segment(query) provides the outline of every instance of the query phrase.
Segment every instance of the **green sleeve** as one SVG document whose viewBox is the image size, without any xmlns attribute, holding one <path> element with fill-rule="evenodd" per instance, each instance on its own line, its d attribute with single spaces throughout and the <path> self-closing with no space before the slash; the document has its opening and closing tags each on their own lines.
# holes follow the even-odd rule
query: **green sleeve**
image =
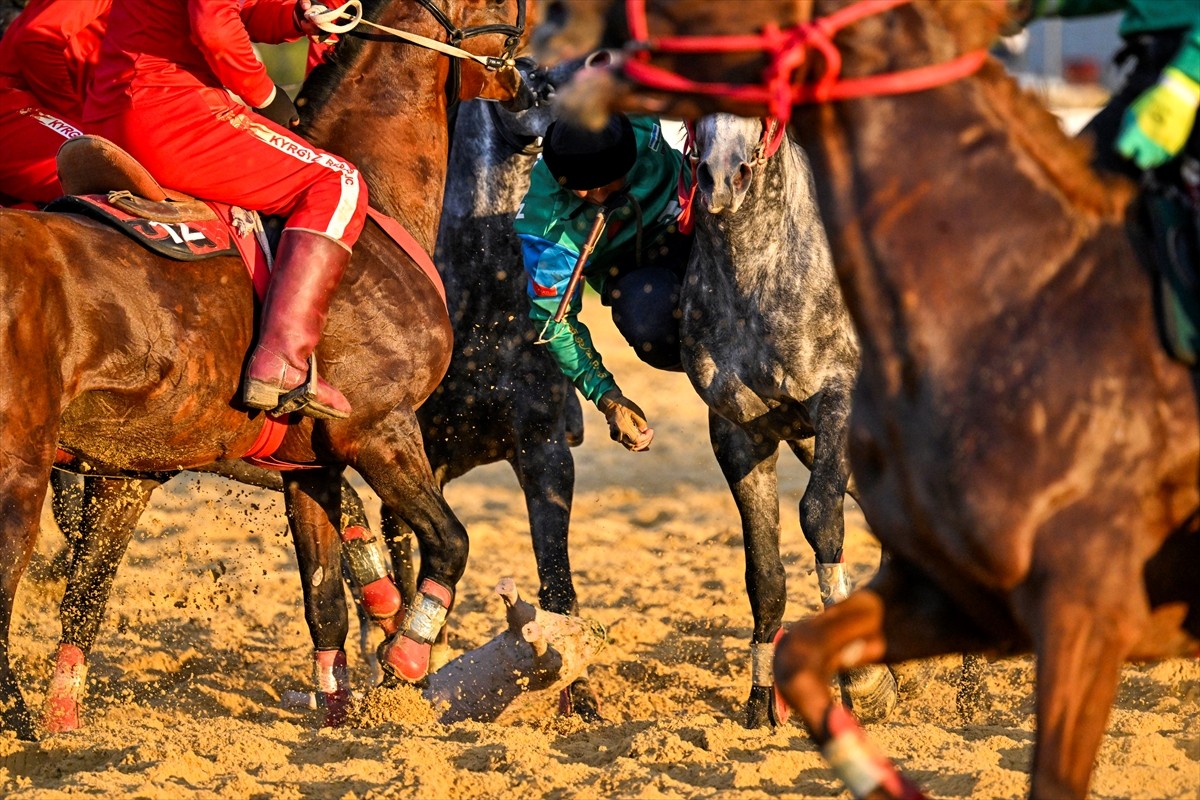
<svg viewBox="0 0 1200 800">
<path fill-rule="evenodd" d="M 1180 50 L 1172 60 L 1170 66 L 1175 68 L 1194 81 L 1200 84 L 1200 24 L 1190 30 L 1185 38 Z"/>
<path fill-rule="evenodd" d="M 530 318 L 539 337 L 548 341 L 544 344 L 562 371 L 588 400 L 594 403 L 606 392 L 618 388 L 612 376 L 604 367 L 600 355 L 594 347 L 589 329 L 577 320 L 581 302 L 577 296 L 572 302 L 569 312 L 560 323 L 553 322 L 553 317 L 557 307 L 557 300 L 553 301 L 554 309 L 547 309 L 535 301 L 530 304 Z"/>
</svg>

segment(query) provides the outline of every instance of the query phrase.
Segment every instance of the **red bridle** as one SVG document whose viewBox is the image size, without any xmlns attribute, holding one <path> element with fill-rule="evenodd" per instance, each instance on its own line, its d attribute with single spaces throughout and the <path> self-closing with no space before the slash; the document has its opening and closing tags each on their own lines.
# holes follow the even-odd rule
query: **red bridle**
<svg viewBox="0 0 1200 800">
<path fill-rule="evenodd" d="M 740 35 L 650 37 L 645 0 L 625 0 L 633 55 L 622 66 L 625 77 L 653 91 L 707 95 L 767 106 L 770 115 L 787 123 L 793 105 L 921 91 L 955 81 L 978 70 L 988 56 L 984 49 L 967 53 L 948 62 L 891 73 L 855 78 L 841 78 L 842 57 L 832 38 L 842 29 L 862 19 L 888 11 L 913 0 L 864 0 L 834 13 L 785 30 L 770 22 L 760 33 Z M 697 82 L 649 63 L 653 53 L 697 54 L 697 53 L 763 52 L 768 58 L 761 85 L 745 85 L 715 82 Z M 795 83 L 796 73 L 805 63 L 811 50 L 819 51 L 827 67 L 815 83 Z"/>
</svg>

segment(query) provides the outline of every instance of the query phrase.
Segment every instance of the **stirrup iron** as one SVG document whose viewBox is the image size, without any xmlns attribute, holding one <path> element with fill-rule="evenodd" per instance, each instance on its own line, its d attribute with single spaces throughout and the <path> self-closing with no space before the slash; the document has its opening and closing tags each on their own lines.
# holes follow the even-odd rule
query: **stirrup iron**
<svg viewBox="0 0 1200 800">
<path fill-rule="evenodd" d="M 281 416 L 298 411 L 316 400 L 317 394 L 317 372 L 315 352 L 308 357 L 308 375 L 304 382 L 280 396 L 278 405 L 269 413 L 273 416 Z"/>
</svg>

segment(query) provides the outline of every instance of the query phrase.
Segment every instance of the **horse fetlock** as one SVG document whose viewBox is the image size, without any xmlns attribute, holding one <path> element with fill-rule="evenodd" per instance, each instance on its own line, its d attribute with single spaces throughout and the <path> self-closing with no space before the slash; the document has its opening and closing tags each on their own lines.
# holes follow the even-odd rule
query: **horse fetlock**
<svg viewBox="0 0 1200 800">
<path fill-rule="evenodd" d="M 451 590 L 429 579 L 425 579 L 421 584 L 412 604 L 409 608 L 397 634 L 384 644 L 381 660 L 385 670 L 394 676 L 410 681 L 418 681 L 424 678 L 428 671 L 431 658 L 431 646 L 436 639 L 445 621 L 453 596 Z"/>
<path fill-rule="evenodd" d="M 887 718 L 895 707 L 898 696 L 896 680 L 891 671 L 885 665 L 873 665 L 849 670 L 839 676 L 844 701 L 861 721 L 868 723 L 878 722 Z"/>
<path fill-rule="evenodd" d="M 372 620 L 379 622 L 393 618 L 400 612 L 402 604 L 400 594 L 387 570 L 380 552 L 368 530 L 360 526 L 354 525 L 345 528 L 341 535 L 343 548 L 351 579 L 360 589 L 363 608 Z"/>
<path fill-rule="evenodd" d="M 81 710 L 86 691 L 87 668 L 85 655 L 78 646 L 60 643 L 56 656 L 54 669 L 43 706 L 42 726 L 49 733 L 59 733 L 77 730 L 81 725 Z"/>
<path fill-rule="evenodd" d="M 845 599 L 851 591 L 851 586 L 845 572 L 844 562 L 826 564 L 822 563 L 816 563 L 816 572 L 821 599 L 824 607 L 828 607 Z"/>
<path fill-rule="evenodd" d="M 319 703 L 325 707 L 325 717 L 322 727 L 341 727 L 345 722 L 352 695 L 345 650 L 319 650 L 314 653 L 314 674 Z"/>
</svg>

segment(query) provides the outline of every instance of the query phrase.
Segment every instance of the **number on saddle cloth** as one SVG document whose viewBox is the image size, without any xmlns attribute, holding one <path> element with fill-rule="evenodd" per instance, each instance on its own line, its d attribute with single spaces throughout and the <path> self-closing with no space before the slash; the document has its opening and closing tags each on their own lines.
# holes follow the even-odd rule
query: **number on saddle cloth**
<svg viewBox="0 0 1200 800">
<path fill-rule="evenodd" d="M 1156 319 L 1164 346 L 1175 359 L 1194 367 L 1200 364 L 1200 195 L 1195 190 L 1200 186 L 1200 182 L 1183 180 L 1178 184 L 1155 183 L 1143 186 L 1139 200 L 1143 217 L 1151 237 L 1150 248 L 1156 275 L 1155 288 Z"/>
<path fill-rule="evenodd" d="M 47 205 L 45 210 L 78 214 L 109 224 L 128 235 L 144 247 L 171 259 L 191 261 L 223 255 L 234 255 L 238 253 L 226 216 L 218 209 L 188 196 L 164 189 L 135 159 L 114 143 L 97 136 L 80 136 L 67 142 L 60 148 L 57 159 L 58 170 L 65 196 Z"/>
</svg>

